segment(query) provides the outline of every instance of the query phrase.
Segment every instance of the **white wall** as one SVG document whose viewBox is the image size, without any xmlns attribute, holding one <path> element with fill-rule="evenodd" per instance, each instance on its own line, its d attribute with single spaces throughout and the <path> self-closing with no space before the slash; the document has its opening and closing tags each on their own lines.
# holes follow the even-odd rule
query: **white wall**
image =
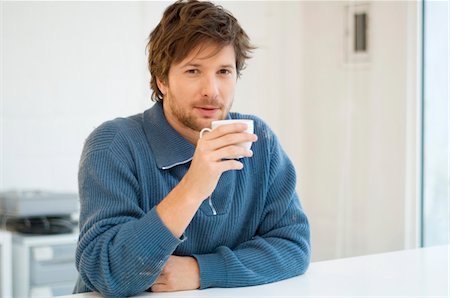
<svg viewBox="0 0 450 298">
<path fill-rule="evenodd" d="M 84 139 L 93 128 L 102 122 L 111 118 L 138 112 L 150 105 L 147 84 L 145 80 L 145 42 L 147 30 L 143 28 L 140 3 L 102 2 L 4 2 L 2 20 L 2 75 L 2 151 L 0 188 L 37 188 L 75 191 L 77 187 L 76 177 L 79 158 Z M 154 18 L 160 17 L 155 13 Z"/>
<path fill-rule="evenodd" d="M 344 2 L 281 2 L 225 1 L 221 3 L 238 18 L 258 48 L 238 84 L 234 110 L 258 115 L 267 121 L 278 134 L 298 170 L 298 190 L 311 222 L 314 260 L 325 259 L 399 249 L 415 243 L 415 187 L 416 86 L 416 4 L 412 2 L 371 2 L 371 34 L 372 50 L 371 63 L 364 66 L 351 66 L 344 63 Z M 104 120 L 139 112 L 151 105 L 144 51 L 148 35 L 159 20 L 167 2 L 4 2 L 3 9 L 2 148 L 0 188 L 41 188 L 75 191 L 76 187 L 76 172 L 83 141 L 90 131 Z"/>
<path fill-rule="evenodd" d="M 405 246 L 406 238 L 410 242 L 414 242 L 416 218 L 410 219 L 408 212 L 414 212 L 416 207 L 416 178 L 414 165 L 418 155 L 414 149 L 415 141 L 406 138 L 414 138 L 417 132 L 415 116 L 418 100 L 415 92 L 416 54 L 415 48 L 417 39 L 416 22 L 416 2 L 387 2 L 375 1 L 369 7 L 370 61 L 366 64 L 352 65 L 344 62 L 344 48 L 345 25 L 344 2 L 308 2 L 303 4 L 303 12 L 300 17 L 303 21 L 302 34 L 303 53 L 302 57 L 303 85 L 300 96 L 300 107 L 298 111 L 298 140 L 299 156 L 298 167 L 301 177 L 299 183 L 304 200 L 311 219 L 315 258 L 321 259 L 356 255 L 401 249 Z M 407 177 L 407 168 L 411 175 Z"/>
</svg>

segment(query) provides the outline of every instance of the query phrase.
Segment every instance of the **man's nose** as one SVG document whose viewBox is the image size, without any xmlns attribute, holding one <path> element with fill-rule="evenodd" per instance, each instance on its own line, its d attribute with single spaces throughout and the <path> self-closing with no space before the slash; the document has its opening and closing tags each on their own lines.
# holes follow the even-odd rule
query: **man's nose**
<svg viewBox="0 0 450 298">
<path fill-rule="evenodd" d="M 218 90 L 219 88 L 219 82 L 218 82 L 216 77 L 214 76 L 205 76 L 202 86 L 202 97 L 212 98 L 213 99 L 217 97 L 219 92 Z"/>
</svg>

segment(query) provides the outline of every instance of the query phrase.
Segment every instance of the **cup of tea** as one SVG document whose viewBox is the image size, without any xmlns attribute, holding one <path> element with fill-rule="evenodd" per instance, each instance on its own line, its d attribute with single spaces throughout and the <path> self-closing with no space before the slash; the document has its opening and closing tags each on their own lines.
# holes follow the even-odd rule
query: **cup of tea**
<svg viewBox="0 0 450 298">
<path fill-rule="evenodd" d="M 220 126 L 230 124 L 238 123 L 242 123 L 247 125 L 247 129 L 244 131 L 251 134 L 253 134 L 254 130 L 254 124 L 253 120 L 249 119 L 227 119 L 225 120 L 220 120 L 212 121 L 211 126 L 211 128 L 203 128 L 200 132 L 200 138 L 202 138 L 205 132 L 209 132 L 215 129 Z M 251 148 L 252 142 L 242 142 L 244 143 L 239 143 L 238 145 L 248 150 Z M 227 159 L 241 158 L 244 156 L 239 156 L 237 157 L 227 157 Z"/>
</svg>

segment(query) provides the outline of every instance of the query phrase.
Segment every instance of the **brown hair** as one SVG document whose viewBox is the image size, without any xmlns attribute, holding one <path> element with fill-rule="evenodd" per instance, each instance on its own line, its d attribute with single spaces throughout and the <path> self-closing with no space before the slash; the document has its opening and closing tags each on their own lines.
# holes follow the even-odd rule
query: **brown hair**
<svg viewBox="0 0 450 298">
<path fill-rule="evenodd" d="M 157 78 L 166 83 L 171 63 L 176 63 L 181 61 L 188 56 L 190 52 L 198 46 L 203 43 L 212 41 L 220 47 L 233 44 L 236 56 L 236 67 L 238 77 L 245 66 L 245 60 L 250 58 L 250 53 L 255 47 L 250 44 L 249 38 L 236 19 L 227 11 L 222 7 L 206 1 L 187 0 L 189 1 L 179 0 L 166 9 L 160 22 L 150 34 L 147 46 L 148 52 L 148 66 L 151 76 L 150 86 L 152 90 L 152 101 L 163 102 L 163 95 L 157 85 Z"/>
</svg>

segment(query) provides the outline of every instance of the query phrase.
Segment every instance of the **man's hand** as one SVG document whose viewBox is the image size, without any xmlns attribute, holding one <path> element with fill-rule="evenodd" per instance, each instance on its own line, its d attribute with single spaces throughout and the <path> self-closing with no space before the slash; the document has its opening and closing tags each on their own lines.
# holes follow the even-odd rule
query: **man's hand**
<svg viewBox="0 0 450 298">
<path fill-rule="evenodd" d="M 246 133 L 247 125 L 240 123 L 237 123 L 220 126 L 212 131 L 203 135 L 203 138 L 198 140 L 193 158 L 189 169 L 182 181 L 190 186 L 189 189 L 195 189 L 195 196 L 201 201 L 207 198 L 214 190 L 222 173 L 229 170 L 238 170 L 242 169 L 243 165 L 240 161 L 232 159 L 224 159 L 228 156 L 237 156 L 252 157 L 253 151 L 242 148 L 237 144 L 247 142 L 255 142 L 258 137 L 254 134 Z"/>
<path fill-rule="evenodd" d="M 161 274 L 152 286 L 150 291 L 157 292 L 168 292 L 175 291 L 192 290 L 200 288 L 200 273 L 198 264 L 195 258 L 191 257 L 170 256 L 166 264 L 161 273 Z"/>
</svg>

